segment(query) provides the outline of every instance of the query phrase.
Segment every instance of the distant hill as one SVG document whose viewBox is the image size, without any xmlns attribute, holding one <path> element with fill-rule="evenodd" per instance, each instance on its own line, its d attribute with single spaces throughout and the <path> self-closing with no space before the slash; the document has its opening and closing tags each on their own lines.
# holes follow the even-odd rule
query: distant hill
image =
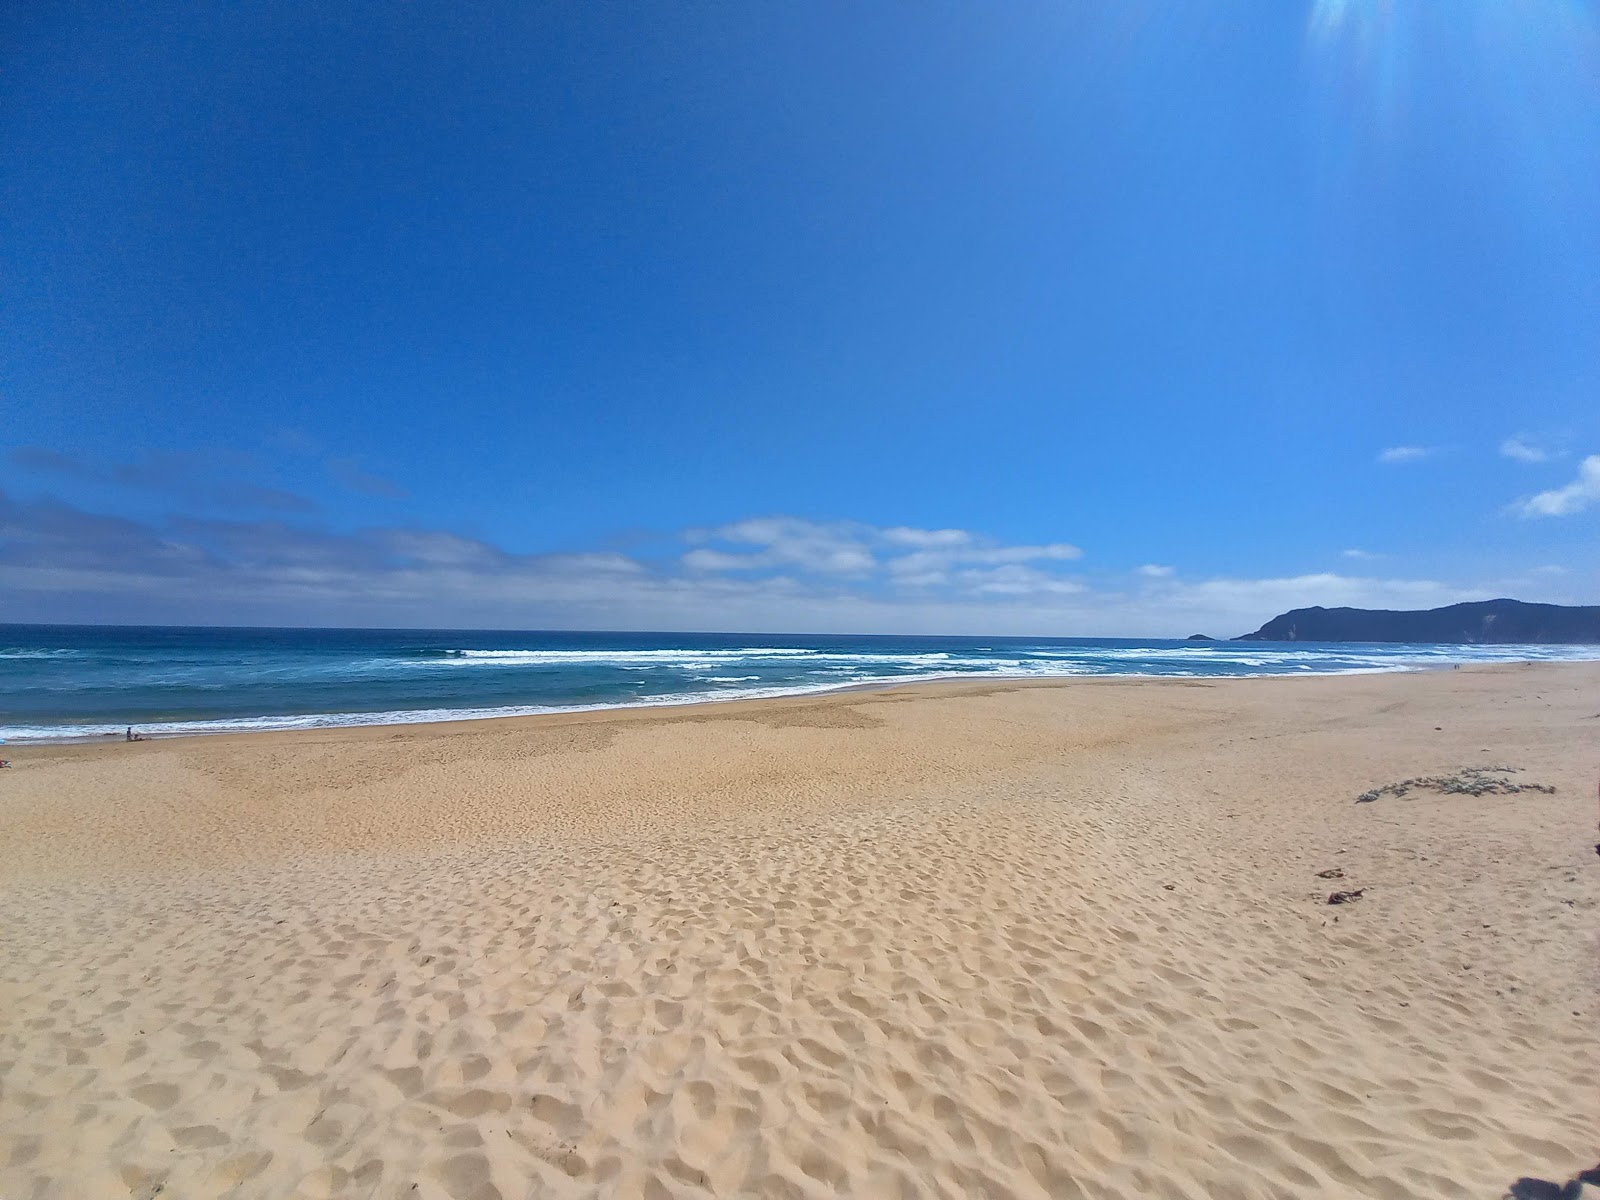
<svg viewBox="0 0 1600 1200">
<path fill-rule="evenodd" d="M 1257 631 L 1233 640 L 1243 641 L 1274 641 L 1544 644 L 1559 643 L 1600 644 L 1600 606 L 1564 606 L 1497 599 L 1457 604 L 1431 610 L 1405 611 L 1313 607 L 1296 609 L 1271 619 Z"/>
</svg>

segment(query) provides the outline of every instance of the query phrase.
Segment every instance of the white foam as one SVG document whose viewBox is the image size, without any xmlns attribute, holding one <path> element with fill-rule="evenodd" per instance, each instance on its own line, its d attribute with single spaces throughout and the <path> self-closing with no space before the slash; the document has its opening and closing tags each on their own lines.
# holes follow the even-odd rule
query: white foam
<svg viewBox="0 0 1600 1200">
<path fill-rule="evenodd" d="M 821 653 L 812 649 L 751 647 L 719 649 L 674 648 L 668 649 L 567 650 L 467 649 L 445 651 L 443 657 L 408 660 L 421 662 L 484 661 L 570 663 L 635 662 L 671 662 L 687 658 L 718 660 L 740 660 L 754 658 L 795 657 L 812 657 Z"/>
<path fill-rule="evenodd" d="M 771 698 L 831 692 L 862 686 L 949 677 L 931 674 L 911 677 L 899 676 L 865 677 L 848 682 L 678 693 L 618 702 L 568 705 L 530 705 L 475 708 L 397 710 L 367 713 L 330 713 L 137 723 L 137 730 L 142 736 L 153 737 L 433 723 L 476 719 L 617 710 Z M 54 726 L 0 726 L 0 742 L 22 743 L 71 740 L 77 741 L 124 736 L 126 724 L 86 724 Z"/>
<path fill-rule="evenodd" d="M 1017 661 L 956 658 L 946 652 L 839 652 L 807 649 L 758 647 L 735 649 L 573 650 L 452 650 L 441 656 L 413 657 L 379 660 L 388 669 L 458 669 L 477 666 L 506 667 L 612 666 L 625 670 L 645 670 L 657 668 L 710 669 L 740 665 L 809 668 L 841 663 L 847 670 L 862 667 L 922 667 L 951 662 L 979 665 L 992 661 Z"/>
<path fill-rule="evenodd" d="M 151 737 L 416 724 L 507 717 L 618 710 L 801 696 L 919 682 L 1092 676 L 1109 677 L 1110 673 L 1098 672 L 1084 664 L 1024 665 L 1014 670 L 966 671 L 931 671 L 903 674 L 859 675 L 849 679 L 813 683 L 675 693 L 617 702 L 567 705 L 530 705 L 451 709 L 436 708 L 362 713 L 328 713 L 137 723 L 138 733 Z M 20 743 L 94 740 L 124 735 L 126 724 L 84 724 L 55 726 L 0 726 L 0 741 Z M 1198 677 L 1209 673 L 1179 670 L 1153 676 L 1137 672 L 1117 672 L 1117 677 Z M 1321 674 L 1362 674 L 1415 669 L 1397 666 L 1329 671 Z"/>
<path fill-rule="evenodd" d="M 423 723 L 496 717 L 663 706 L 826 693 L 850 688 L 943 679 L 1020 679 L 1080 676 L 1164 678 L 1342 675 L 1409 671 L 1460 663 L 1600 659 L 1600 646 L 1344 646 L 1336 644 L 1294 649 L 1247 643 L 1144 647 L 1019 645 L 1008 654 L 991 647 L 971 655 L 941 651 L 838 651 L 785 647 L 629 650 L 464 650 L 445 657 L 384 657 L 360 661 L 356 670 L 404 671 L 408 668 L 468 664 L 607 664 L 629 672 L 708 671 L 688 676 L 693 683 L 712 685 L 611 702 L 279 715 L 137 723 L 141 733 L 154 736 Z M 31 742 L 95 739 L 122 735 L 125 722 L 0 726 L 0 740 Z M 17 649 L 0 655 L 42 658 L 74 654 L 78 651 Z M 312 668 L 313 675 L 341 675 L 350 671 L 351 663 Z M 203 668 L 164 672 L 160 681 L 180 683 Z M 762 675 L 733 673 L 742 667 L 786 676 L 761 685 Z M 283 674 L 300 675 L 307 669 L 301 663 Z"/>
</svg>

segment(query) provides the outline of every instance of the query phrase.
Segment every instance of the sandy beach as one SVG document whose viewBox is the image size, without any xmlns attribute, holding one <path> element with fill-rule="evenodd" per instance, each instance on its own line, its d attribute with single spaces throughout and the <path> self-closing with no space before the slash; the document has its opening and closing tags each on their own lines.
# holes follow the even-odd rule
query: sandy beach
<svg viewBox="0 0 1600 1200">
<path fill-rule="evenodd" d="M 1332 678 L 931 685 L 795 700 L 507 721 L 13 749 L 0 794 L 0 1198 L 362 1197 L 479 1200 L 543 1197 L 1495 1197 L 1520 1175 L 1562 1180 L 1600 1159 L 1597 803 L 1600 665 L 1579 663 Z M 1492 766 L 1554 793 L 1359 795 L 1399 780 Z"/>
</svg>

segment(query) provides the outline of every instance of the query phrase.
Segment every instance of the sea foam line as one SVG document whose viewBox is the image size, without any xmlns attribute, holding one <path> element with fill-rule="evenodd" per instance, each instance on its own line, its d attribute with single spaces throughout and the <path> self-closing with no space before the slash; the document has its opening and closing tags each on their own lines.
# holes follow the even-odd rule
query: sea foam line
<svg viewBox="0 0 1600 1200">
<path fill-rule="evenodd" d="M 950 661 L 953 656 L 946 652 L 851 652 L 780 648 L 705 649 L 684 648 L 648 650 L 459 650 L 437 655 L 380 660 L 414 666 L 455 668 L 478 665 L 552 665 L 575 664 L 633 666 L 726 666 L 770 660 L 779 665 L 809 666 L 816 663 L 839 662 L 870 664 L 904 663 L 923 664 Z"/>
<path fill-rule="evenodd" d="M 679 706 L 816 695 L 923 682 L 1008 679 L 1099 678 L 1184 678 L 1207 677 L 1204 672 L 1174 671 L 1160 673 L 1096 672 L 1076 664 L 1052 669 L 1001 671 L 929 672 L 913 674 L 859 676 L 849 679 L 758 688 L 723 688 L 591 704 L 505 706 L 451 709 L 447 708 L 260 716 L 138 723 L 138 732 L 145 736 L 158 737 L 400 725 Z M 72 741 L 94 741 L 123 735 L 127 725 L 106 723 L 53 726 L 0 726 L 0 742 L 19 744 Z M 1326 675 L 1410 672 L 1414 667 L 1398 664 L 1386 667 L 1356 667 L 1316 673 Z M 1282 672 L 1258 672 L 1228 676 L 1232 678 L 1283 676 Z"/>
</svg>

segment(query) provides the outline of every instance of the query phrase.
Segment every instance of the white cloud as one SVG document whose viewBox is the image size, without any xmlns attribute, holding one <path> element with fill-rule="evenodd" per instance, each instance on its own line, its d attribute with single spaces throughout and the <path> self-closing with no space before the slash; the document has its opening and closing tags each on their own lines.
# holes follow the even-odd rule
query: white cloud
<svg viewBox="0 0 1600 1200">
<path fill-rule="evenodd" d="M 1014 563 L 990 568 L 969 568 L 959 572 L 958 578 L 962 584 L 981 595 L 1018 596 L 1034 596 L 1078 594 L 1088 590 L 1081 582 L 1056 576 L 1029 566 Z"/>
<path fill-rule="evenodd" d="M 446 531 L 383 528 L 344 534 L 277 523 L 177 519 L 151 524 L 78 510 L 53 501 L 16 502 L 0 491 L 0 620 L 93 622 L 487 628 L 648 629 L 1114 636 L 1229 635 L 1251 631 L 1279 612 L 1312 604 L 1414 609 L 1511 593 L 1526 599 L 1563 599 L 1571 583 L 1544 572 L 1475 586 L 1440 581 L 1352 577 L 1329 573 L 1265 579 L 1119 576 L 1127 584 L 1098 584 L 1060 572 L 1077 552 L 1063 543 L 1010 547 L 988 545 L 976 534 L 946 542 L 919 572 L 887 569 L 904 559 L 879 527 L 805 522 L 786 517 L 736 525 L 739 536 L 767 541 L 720 541 L 705 530 L 694 533 L 685 559 L 649 560 L 616 553 L 522 554 Z M 860 574 L 808 570 L 798 562 L 747 570 L 747 559 L 795 542 L 877 551 L 880 569 Z"/>
<path fill-rule="evenodd" d="M 1071 561 L 1081 557 L 1082 550 L 1067 543 L 1013 546 L 990 546 L 975 544 L 978 539 L 969 537 L 966 543 L 948 548 L 923 550 L 890 558 L 884 565 L 895 583 L 907 586 L 925 587 L 949 581 L 957 567 L 1018 565 L 1030 563 Z"/>
<path fill-rule="evenodd" d="M 1415 462 L 1429 457 L 1436 452 L 1434 448 L 1405 445 L 1387 448 L 1380 452 L 1377 457 L 1378 463 L 1393 465 Z"/>
<path fill-rule="evenodd" d="M 1358 548 L 1348 548 L 1341 552 L 1342 556 L 1353 560 L 1366 561 L 1381 559 L 1386 556 Z"/>
<path fill-rule="evenodd" d="M 1175 575 L 1175 568 L 1167 565 L 1147 564 L 1137 567 L 1137 574 L 1149 578 L 1167 578 Z"/>
<path fill-rule="evenodd" d="M 488 563 L 500 557 L 499 552 L 483 543 L 446 532 L 399 530 L 386 535 L 386 545 L 393 553 L 427 564 L 439 566 L 467 566 Z"/>
<path fill-rule="evenodd" d="M 973 540 L 973 535 L 967 531 L 958 529 L 927 530 L 907 527 L 892 527 L 881 531 L 883 540 L 891 544 L 919 549 L 953 548 L 969 545 Z"/>
<path fill-rule="evenodd" d="M 702 547 L 691 551 L 683 555 L 681 561 L 683 566 L 693 571 L 710 572 L 743 570 L 748 567 L 755 556 L 744 554 L 731 554 L 721 551 Z"/>
<path fill-rule="evenodd" d="M 1547 461 L 1552 457 L 1551 453 L 1532 443 L 1530 439 L 1520 435 L 1505 440 L 1499 448 L 1501 455 L 1525 463 L 1541 463 Z"/>
<path fill-rule="evenodd" d="M 1017 563 L 1046 560 L 1059 561 L 1075 560 L 1082 556 L 1081 548 L 1061 542 L 1039 545 L 976 547 L 963 549 L 951 552 L 953 558 L 959 561 L 985 563 Z"/>
<path fill-rule="evenodd" d="M 685 537 L 693 543 L 716 542 L 757 548 L 753 551 L 737 553 L 700 548 L 684 556 L 684 565 L 695 570 L 750 571 L 793 566 L 809 572 L 842 575 L 858 574 L 872 570 L 878 563 L 866 545 L 868 528 L 846 522 L 826 523 L 782 516 L 754 518 L 714 528 L 690 531 Z"/>
<path fill-rule="evenodd" d="M 816 522 L 794 517 L 776 516 L 749 519 L 714 528 L 690 530 L 684 536 L 695 548 L 682 555 L 681 565 L 694 572 L 747 572 L 791 568 L 814 574 L 864 575 L 885 569 L 896 583 L 919 588 L 948 583 L 954 568 L 967 565 L 998 565 L 1075 560 L 1083 554 L 1078 547 L 1062 542 L 1028 545 L 1003 545 L 965 530 L 875 526 L 854 522 Z"/>
<path fill-rule="evenodd" d="M 1512 511 L 1525 518 L 1573 515 L 1600 501 L 1600 455 L 1591 455 L 1580 462 L 1577 478 L 1563 487 L 1545 491 L 1513 504 Z"/>
<path fill-rule="evenodd" d="M 949 571 L 940 568 L 930 567 L 925 569 L 915 570 L 898 570 L 893 577 L 893 582 L 897 587 L 923 589 L 944 586 L 950 583 L 951 579 Z"/>
</svg>

